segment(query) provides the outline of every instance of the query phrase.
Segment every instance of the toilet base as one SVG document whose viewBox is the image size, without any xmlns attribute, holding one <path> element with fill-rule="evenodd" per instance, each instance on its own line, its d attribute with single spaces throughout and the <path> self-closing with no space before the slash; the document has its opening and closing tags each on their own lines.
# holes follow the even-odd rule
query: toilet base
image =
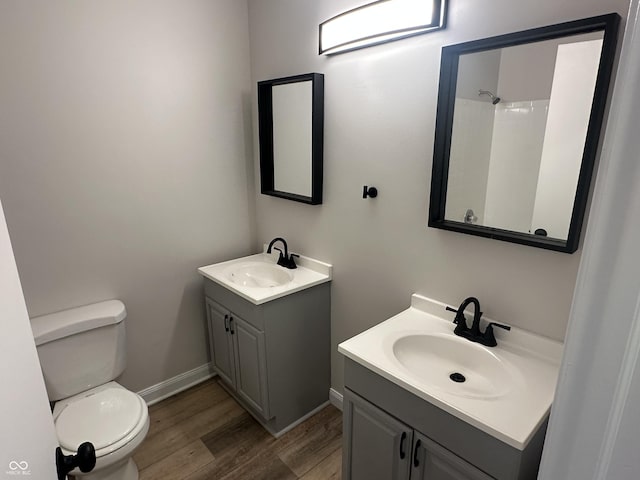
<svg viewBox="0 0 640 480">
<path fill-rule="evenodd" d="M 135 463 L 132 458 L 128 458 L 127 460 L 96 472 L 89 472 L 89 473 L 77 476 L 71 476 L 70 479 L 81 480 L 138 480 L 139 476 L 137 465 Z"/>
</svg>

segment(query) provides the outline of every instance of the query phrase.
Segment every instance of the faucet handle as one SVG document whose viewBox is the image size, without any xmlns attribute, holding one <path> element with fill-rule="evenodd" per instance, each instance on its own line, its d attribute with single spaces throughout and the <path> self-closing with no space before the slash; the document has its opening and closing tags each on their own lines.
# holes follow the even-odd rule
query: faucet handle
<svg viewBox="0 0 640 480">
<path fill-rule="evenodd" d="M 279 257 L 277 263 L 277 265 L 284 267 L 288 269 L 293 269 L 297 268 L 294 257 L 299 257 L 299 255 L 291 253 L 288 257 L 282 250 L 277 247 L 272 248 L 279 251 Z"/>
<path fill-rule="evenodd" d="M 509 331 L 511 330 L 511 327 L 509 326 L 493 322 L 490 322 L 488 326 L 495 326 L 503 329 Z"/>
<path fill-rule="evenodd" d="M 490 322 L 486 328 L 485 333 L 484 331 L 483 337 L 484 341 L 482 342 L 485 346 L 492 347 L 496 346 L 497 342 L 494 335 L 493 326 L 501 328 L 508 331 L 512 328 L 509 326 L 493 322 Z"/>
<path fill-rule="evenodd" d="M 466 323 L 466 318 L 463 311 L 458 310 L 460 309 L 455 309 L 449 306 L 446 306 L 446 310 L 456 313 L 453 323 L 457 325 L 456 326 L 453 333 L 459 334 L 462 332 L 469 330 Z"/>
<path fill-rule="evenodd" d="M 276 247 L 273 247 L 273 249 L 278 251 L 279 252 L 279 256 L 276 264 L 285 267 L 286 265 L 286 260 L 287 260 L 284 256 L 283 252 L 280 248 Z"/>
</svg>

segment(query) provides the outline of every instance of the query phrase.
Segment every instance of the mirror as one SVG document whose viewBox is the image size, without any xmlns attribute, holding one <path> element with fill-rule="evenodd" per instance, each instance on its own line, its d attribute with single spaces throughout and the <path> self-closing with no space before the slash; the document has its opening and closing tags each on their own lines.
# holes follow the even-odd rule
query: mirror
<svg viewBox="0 0 640 480">
<path fill-rule="evenodd" d="M 316 73 L 301 75 L 258 82 L 259 143 L 260 151 L 261 193 L 310 204 L 322 204 L 323 156 L 323 109 L 324 75 Z"/>
<path fill-rule="evenodd" d="M 569 253 L 577 250 L 599 140 L 615 53 L 619 15 L 611 14 L 445 47 L 442 52 L 429 217 L 429 226 Z"/>
</svg>

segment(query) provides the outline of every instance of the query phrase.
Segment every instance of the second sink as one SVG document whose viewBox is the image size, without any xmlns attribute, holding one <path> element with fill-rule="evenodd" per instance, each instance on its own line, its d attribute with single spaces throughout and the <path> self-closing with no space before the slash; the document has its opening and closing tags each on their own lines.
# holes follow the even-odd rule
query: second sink
<svg viewBox="0 0 640 480">
<path fill-rule="evenodd" d="M 412 334 L 398 338 L 394 343 L 392 348 L 393 354 L 402 367 L 416 379 L 452 394 L 474 398 L 494 398 L 508 393 L 511 375 L 500 359 L 485 347 L 448 334 L 432 334 Z"/>
<path fill-rule="evenodd" d="M 514 327 L 508 334 L 497 330 L 497 346 L 489 348 L 453 334 L 454 326 L 444 303 L 415 294 L 411 298 L 411 307 L 340 344 L 337 349 L 354 362 L 474 427 L 519 450 L 523 450 L 548 416 L 556 385 L 562 349 L 561 343 Z"/>
<path fill-rule="evenodd" d="M 242 286 L 266 288 L 284 285 L 290 282 L 293 278 L 292 273 L 277 265 L 264 262 L 244 262 L 230 266 L 225 273 L 231 282 Z"/>
</svg>

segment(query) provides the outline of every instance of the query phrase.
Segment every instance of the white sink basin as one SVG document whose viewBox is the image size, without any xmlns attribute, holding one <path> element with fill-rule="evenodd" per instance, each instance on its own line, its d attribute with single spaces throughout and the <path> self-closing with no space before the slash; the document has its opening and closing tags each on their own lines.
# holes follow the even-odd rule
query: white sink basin
<svg viewBox="0 0 640 480">
<path fill-rule="evenodd" d="M 204 277 L 220 285 L 254 304 L 259 305 L 300 291 L 323 283 L 331 281 L 332 265 L 301 255 L 296 259 L 297 269 L 287 269 L 276 264 L 278 253 L 273 254 L 260 253 L 198 268 L 198 272 Z"/>
<path fill-rule="evenodd" d="M 411 334 L 396 339 L 391 349 L 399 363 L 413 376 L 422 382 L 427 382 L 434 387 L 456 395 L 480 398 L 494 398 L 505 394 L 510 389 L 510 375 L 508 370 L 500 359 L 487 348 L 458 337 L 440 334 Z"/>
<path fill-rule="evenodd" d="M 251 287 L 266 288 L 284 285 L 292 281 L 294 275 L 285 268 L 278 265 L 262 262 L 246 262 L 233 265 L 225 272 L 230 281 L 238 285 Z"/>
<path fill-rule="evenodd" d="M 486 347 L 455 335 L 453 317 L 444 303 L 413 294 L 410 308 L 339 345 L 338 350 L 347 357 L 417 396 L 513 447 L 522 450 L 548 416 L 555 389 L 563 344 L 512 326 L 511 331 L 495 331 L 498 346 Z"/>
</svg>

